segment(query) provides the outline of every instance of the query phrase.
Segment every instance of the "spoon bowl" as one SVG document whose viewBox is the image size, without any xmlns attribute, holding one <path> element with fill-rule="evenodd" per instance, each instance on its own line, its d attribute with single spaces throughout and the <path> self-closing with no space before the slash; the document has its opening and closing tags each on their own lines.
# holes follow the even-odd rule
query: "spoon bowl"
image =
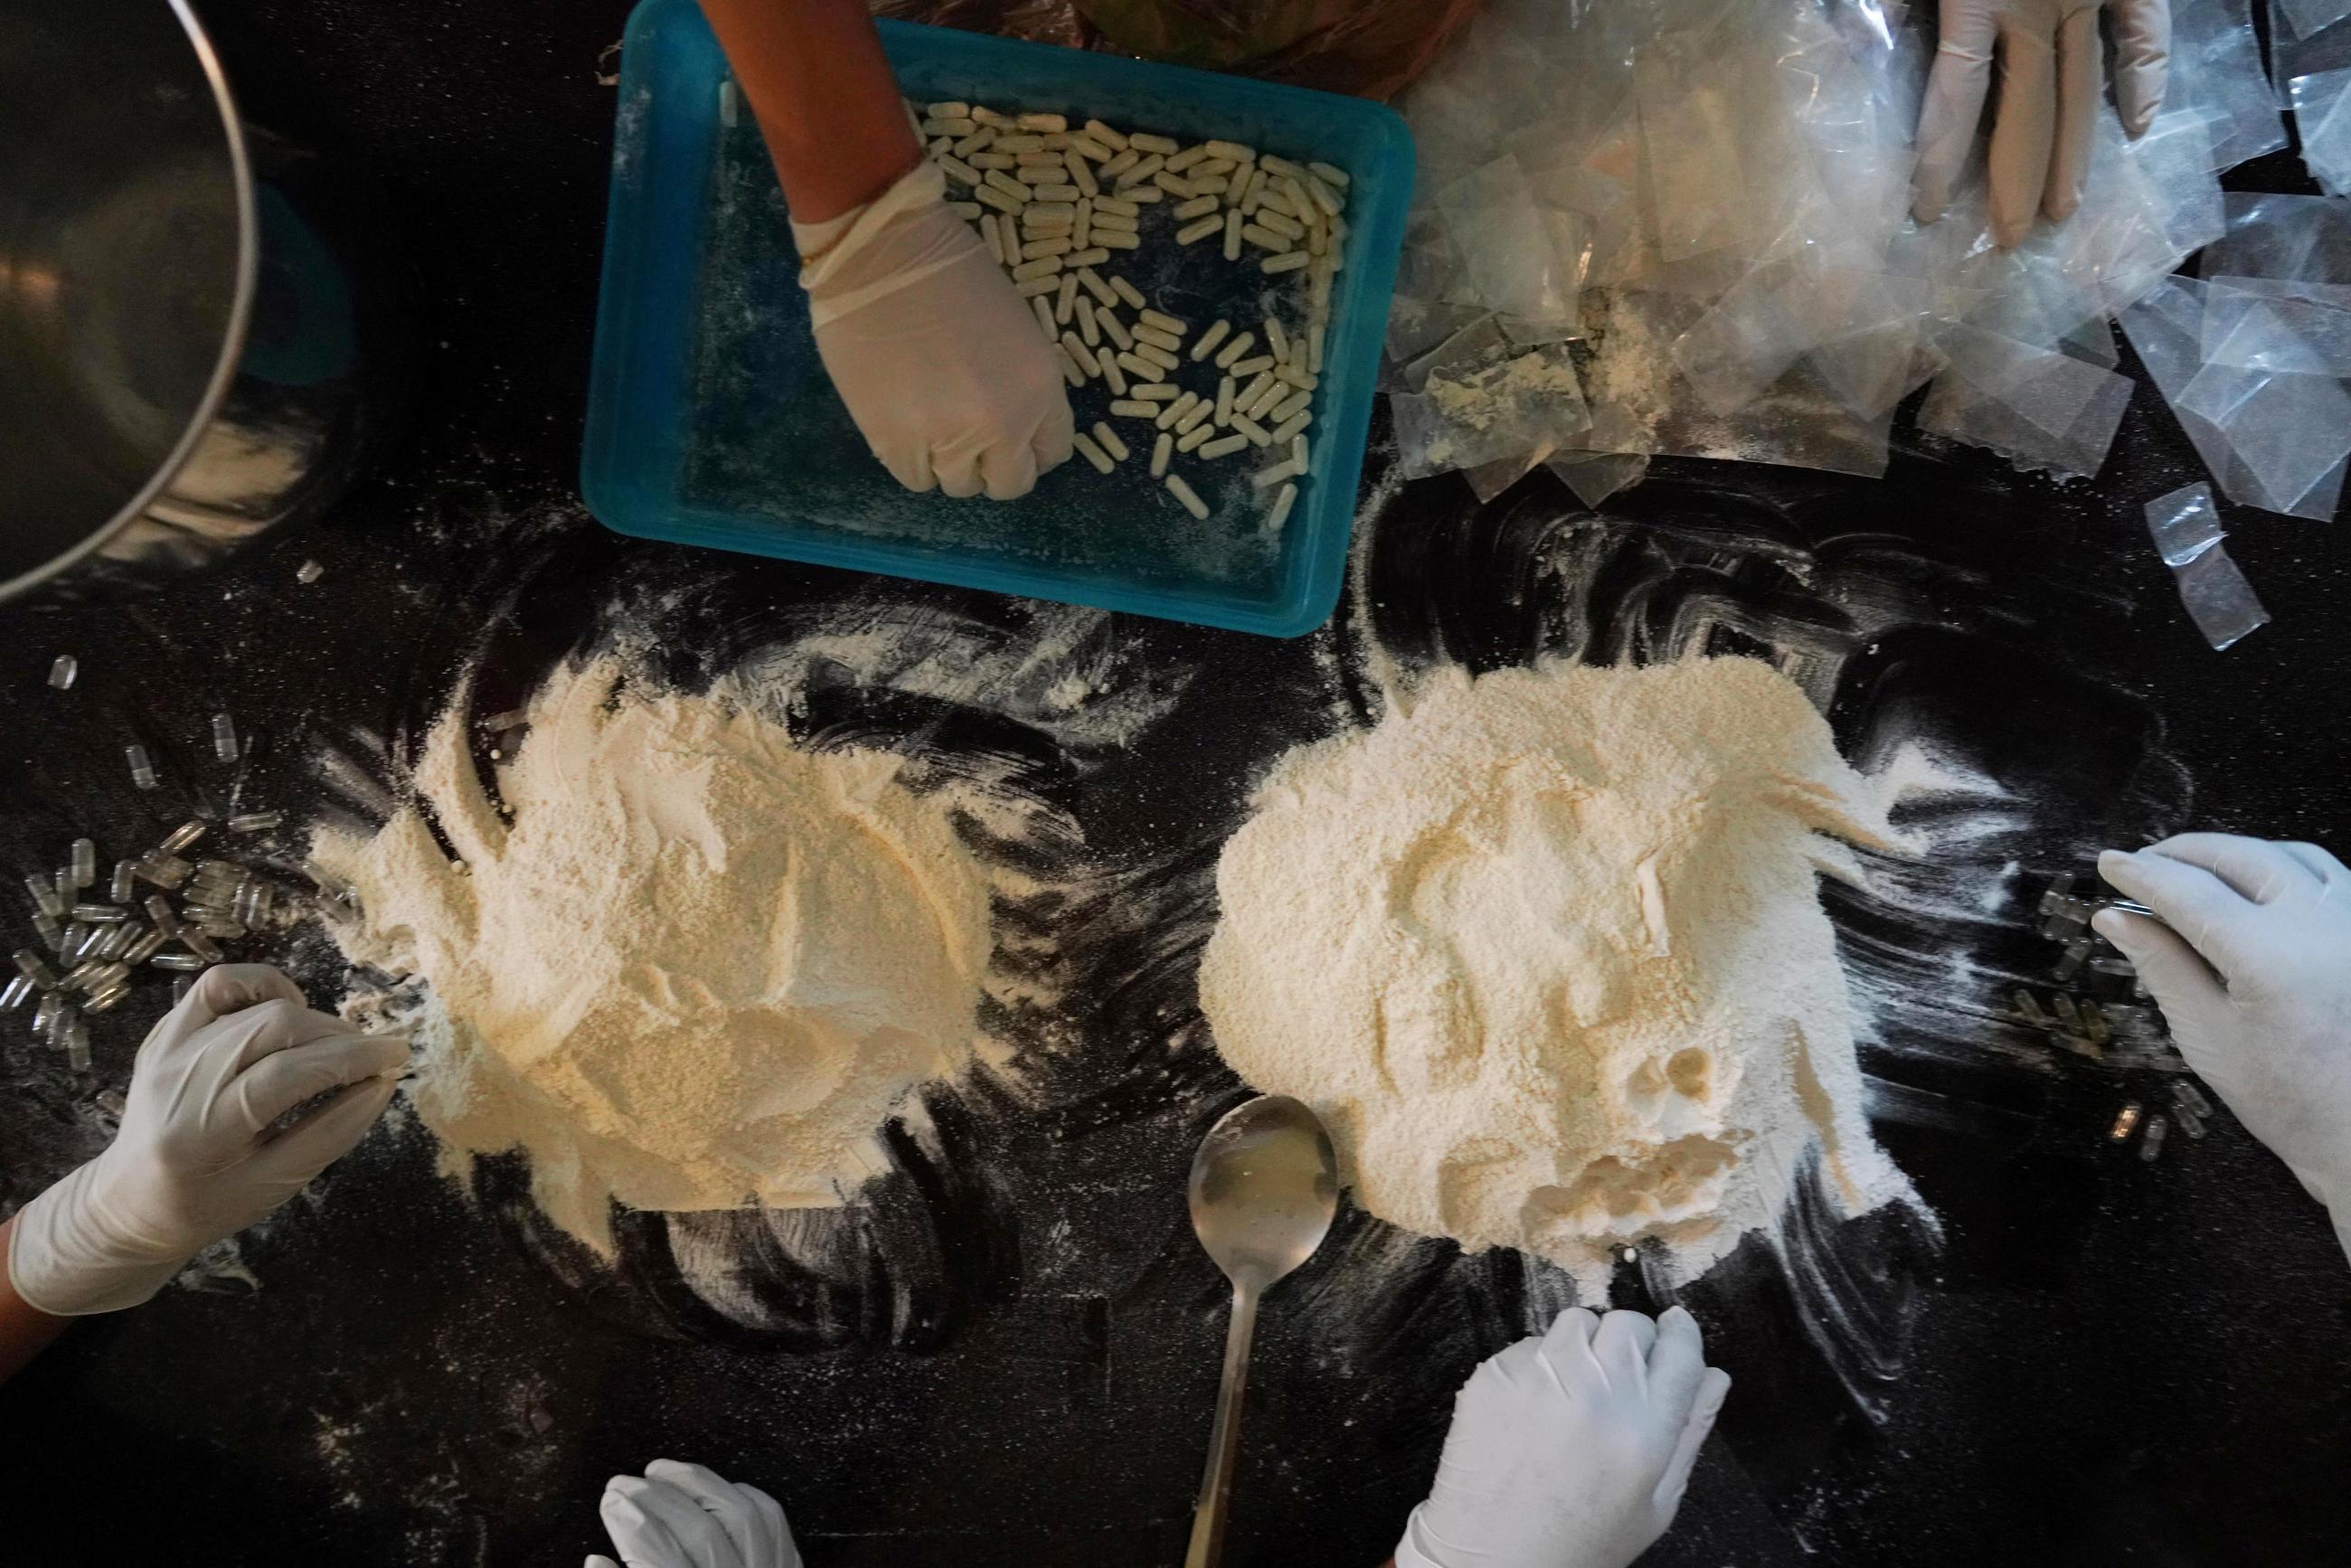
<svg viewBox="0 0 2351 1568">
<path fill-rule="evenodd" d="M 1219 1562 L 1258 1305 L 1263 1292 L 1311 1258 L 1326 1236 L 1337 1210 L 1338 1176 L 1335 1152 L 1326 1129 L 1308 1105 L 1288 1096 L 1263 1096 L 1239 1105 L 1212 1126 L 1195 1155 L 1188 1186 L 1190 1213 L 1200 1243 L 1233 1285 L 1232 1313 L 1210 1448 L 1186 1563 L 1187 1568 L 1214 1568 Z"/>
</svg>

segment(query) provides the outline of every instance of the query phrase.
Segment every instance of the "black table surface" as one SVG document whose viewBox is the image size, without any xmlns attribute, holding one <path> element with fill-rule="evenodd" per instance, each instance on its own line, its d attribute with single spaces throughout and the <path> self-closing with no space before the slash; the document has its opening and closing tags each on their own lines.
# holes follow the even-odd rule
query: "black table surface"
<svg viewBox="0 0 2351 1568">
<path fill-rule="evenodd" d="M 1829 893 L 1861 1010 L 1876 1129 L 1930 1209 L 1841 1220 L 1806 1192 L 1779 1248 L 1758 1239 L 1683 1291 L 1738 1385 L 1658 1563 L 2335 1563 L 2351 1535 L 2351 1274 L 2318 1209 L 2230 1117 L 2146 1164 L 2102 1135 L 2118 1103 L 2162 1092 L 2050 1051 L 2003 1011 L 2014 977 L 2045 973 L 2029 899 L 2101 846 L 2195 825 L 2326 841 L 2351 801 L 2341 632 L 2351 541 L 2331 527 L 2231 510 L 2231 546 L 2276 621 L 2226 654 L 2195 636 L 2138 522 L 2144 501 L 2202 474 L 2158 399 L 2143 384 L 2100 481 L 2061 486 L 1904 437 L 1884 481 L 1676 461 L 1594 517 L 1541 473 L 1483 508 L 1455 478 L 1374 496 L 1358 580 L 1325 632 L 1285 643 L 618 538 L 584 514 L 574 486 L 613 106 L 597 63 L 625 19 L 615 0 L 213 0 L 204 7 L 251 116 L 357 161 L 391 191 L 421 283 L 426 377 L 413 437 L 325 522 L 162 598 L 0 614 L 0 847 L 30 872 L 80 831 L 128 846 L 225 799 L 204 726 L 225 708 L 261 737 L 237 800 L 307 816 L 338 801 L 317 763 L 331 749 L 388 782 L 467 668 L 486 710 L 627 621 L 684 683 L 849 628 L 888 627 L 957 670 L 1046 646 L 1147 717 L 1122 746 L 1053 723 L 1020 682 L 944 684 L 895 665 L 802 656 L 794 703 L 810 743 L 893 746 L 919 770 L 985 772 L 1069 834 L 1022 849 L 1047 894 L 1016 908 L 1061 998 L 996 1017 L 1017 1066 L 931 1092 L 890 1137 L 897 1169 L 787 1247 L 754 1218 L 632 1217 L 609 1270 L 547 1231 L 512 1160 L 444 1180 L 430 1135 L 400 1115 L 292 1208 L 143 1309 L 82 1326 L 0 1396 L 0 1562 L 572 1564 L 601 1544 L 594 1503 L 606 1477 L 664 1455 L 700 1460 L 781 1497 L 812 1564 L 1154 1563 L 1178 1561 L 1209 1416 L 1225 1295 L 1185 1224 L 1180 1177 L 1199 1130 L 1246 1092 L 1217 1061 L 1193 998 L 1193 963 L 1214 918 L 1213 862 L 1264 768 L 1287 747 L 1376 714 L 1366 653 L 1403 668 L 1756 653 L 1811 682 L 1865 766 L 1918 742 L 1999 789 L 1913 803 L 1903 821 L 1938 846 L 1900 899 Z M 1568 1296 L 1555 1270 L 1397 1233 L 1349 1209 L 1322 1253 L 1268 1305 L 1230 1560 L 1371 1568 L 1427 1486 L 1458 1381 Z M 122 1080 L 152 1005 L 102 1020 L 94 1080 L 10 1029 L 0 1041 L 0 1197 L 18 1204 L 104 1138 L 90 1091 Z M 323 994 L 344 972 L 315 933 L 272 954 Z M 156 752 L 166 787 L 133 792 L 120 748 L 138 737 Z M 1675 1292 L 1628 1264 L 1616 1302 L 1652 1307 Z M 2303 189 L 2283 156 L 2237 172 L 2235 183 Z M 83 663 L 71 693 L 42 684 L 57 652 Z M 741 1265 L 732 1290 L 706 1277 L 713 1242 Z"/>
</svg>

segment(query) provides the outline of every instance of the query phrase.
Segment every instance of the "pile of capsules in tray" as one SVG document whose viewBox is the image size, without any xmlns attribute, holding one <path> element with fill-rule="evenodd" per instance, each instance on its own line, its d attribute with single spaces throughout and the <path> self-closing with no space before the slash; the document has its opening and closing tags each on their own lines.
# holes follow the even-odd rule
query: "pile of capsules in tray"
<svg viewBox="0 0 2351 1568">
<path fill-rule="evenodd" d="M 1211 515 L 1200 489 L 1178 467 L 1179 457 L 1203 465 L 1245 456 L 1258 461 L 1246 494 L 1264 498 L 1263 531 L 1278 535 L 1290 513 L 1309 466 L 1309 443 L 1336 276 L 1343 266 L 1348 173 L 1324 162 L 1302 165 L 1231 141 L 1190 143 L 1145 132 L 1123 132 L 1095 119 L 1072 131 L 1061 113 L 1008 113 L 959 101 L 914 106 L 933 160 L 970 199 L 954 203 L 1029 303 L 1073 392 L 1098 386 L 1108 413 L 1075 437 L 1078 453 L 1105 476 L 1147 442 L 1149 474 L 1197 520 Z M 1270 307 L 1256 322 L 1217 319 L 1196 332 L 1176 313 L 1161 308 L 1118 267 L 1146 245 L 1176 249 L 1247 272 L 1279 293 L 1260 296 Z M 1113 421 L 1132 421 L 1133 445 Z M 1304 308 L 1285 323 L 1283 306 Z"/>
</svg>

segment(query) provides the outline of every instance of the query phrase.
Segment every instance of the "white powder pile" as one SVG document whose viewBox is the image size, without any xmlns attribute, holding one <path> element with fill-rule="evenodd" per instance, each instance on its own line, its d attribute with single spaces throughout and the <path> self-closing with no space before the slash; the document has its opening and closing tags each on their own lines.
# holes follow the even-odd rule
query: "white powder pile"
<svg viewBox="0 0 2351 1568">
<path fill-rule="evenodd" d="M 938 807 L 898 783 L 898 758 L 872 751 L 805 752 L 728 684 L 701 696 L 632 693 L 613 663 L 595 663 L 554 677 L 531 704 L 528 737 L 497 777 L 511 825 L 492 808 L 473 769 L 459 701 L 433 728 L 417 774 L 419 802 L 401 810 L 371 840 L 326 831 L 313 846 L 318 861 L 358 887 L 365 925 L 338 934 L 350 959 L 428 981 L 437 1018 L 413 1099 L 444 1144 L 444 1170 L 462 1176 L 474 1153 L 527 1152 L 537 1201 L 564 1228 L 609 1255 L 611 1200 L 653 1210 L 833 1206 L 881 1164 L 873 1135 L 910 1085 L 958 1071 L 978 1043 L 975 1012 L 990 949 L 987 883 Z M 455 866 L 433 835 L 429 816 L 464 863 Z"/>
<path fill-rule="evenodd" d="M 1907 1183 L 1868 1135 L 1844 986 L 1814 873 L 1859 877 L 1846 841 L 1891 848 L 1896 838 L 1870 783 L 1839 758 L 1827 727 L 1795 685 L 1760 662 L 1719 658 L 1644 669 L 1562 667 L 1437 676 L 1407 714 L 1291 754 L 1277 767 L 1218 866 L 1222 917 L 1201 965 L 1201 999 L 1223 1055 L 1256 1088 L 1302 1097 L 1328 1120 L 1358 1199 L 1374 1216 L 1475 1249 L 1518 1247 L 1560 1262 L 1592 1296 L 1604 1291 L 1610 1246 L 1648 1238 L 1662 1243 L 1670 1277 L 1688 1280 L 1782 1213 L 1807 1150 L 1817 1145 L 1834 1197 L 1855 1213 L 1907 1193 Z"/>
</svg>

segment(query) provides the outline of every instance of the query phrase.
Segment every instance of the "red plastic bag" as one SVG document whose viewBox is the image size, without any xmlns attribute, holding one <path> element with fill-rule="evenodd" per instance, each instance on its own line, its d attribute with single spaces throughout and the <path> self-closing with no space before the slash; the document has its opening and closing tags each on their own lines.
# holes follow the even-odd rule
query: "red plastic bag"
<svg viewBox="0 0 2351 1568">
<path fill-rule="evenodd" d="M 876 14 L 1061 45 L 1106 50 L 1376 99 L 1395 95 L 1421 72 L 1478 9 L 1479 0 L 875 0 Z"/>
</svg>

